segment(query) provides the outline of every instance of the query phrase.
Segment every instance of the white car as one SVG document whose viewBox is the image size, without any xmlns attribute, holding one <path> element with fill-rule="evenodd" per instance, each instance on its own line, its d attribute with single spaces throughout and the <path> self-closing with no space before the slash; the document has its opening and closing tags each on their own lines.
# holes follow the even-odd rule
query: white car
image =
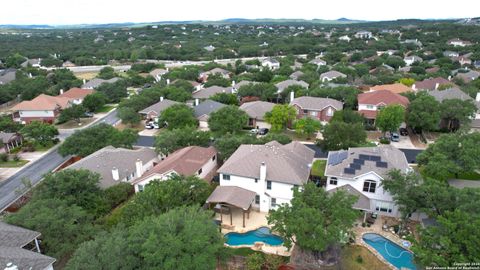
<svg viewBox="0 0 480 270">
<path fill-rule="evenodd" d="M 252 134 L 258 134 L 259 130 L 257 129 L 251 129 L 249 132 Z"/>
</svg>

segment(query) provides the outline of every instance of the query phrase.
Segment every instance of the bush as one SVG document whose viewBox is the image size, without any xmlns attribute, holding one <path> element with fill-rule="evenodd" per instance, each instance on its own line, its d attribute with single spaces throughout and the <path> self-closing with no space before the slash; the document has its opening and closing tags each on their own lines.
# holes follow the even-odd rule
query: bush
<svg viewBox="0 0 480 270">
<path fill-rule="evenodd" d="M 106 189 L 105 192 L 105 198 L 107 202 L 111 207 L 112 209 L 116 207 L 122 203 L 128 200 L 128 199 L 134 192 L 133 186 L 131 184 L 127 183 L 120 183 L 118 184 L 113 186 Z"/>
<path fill-rule="evenodd" d="M 361 255 L 358 255 L 356 259 L 356 262 L 360 264 L 362 264 L 363 263 L 363 259 Z"/>
<path fill-rule="evenodd" d="M 16 153 L 13 157 L 13 160 L 17 162 L 21 159 L 20 158 Z"/>
<path fill-rule="evenodd" d="M 248 270 L 261 270 L 263 265 L 264 265 L 265 260 L 261 253 L 255 253 L 247 256 L 246 261 L 246 265 Z"/>
<path fill-rule="evenodd" d="M 8 154 L 4 153 L 1 153 L 0 156 L 0 161 L 5 162 L 7 162 L 9 158 L 8 159 Z"/>
<path fill-rule="evenodd" d="M 380 138 L 379 142 L 382 144 L 390 144 L 390 140 L 387 138 Z"/>
</svg>

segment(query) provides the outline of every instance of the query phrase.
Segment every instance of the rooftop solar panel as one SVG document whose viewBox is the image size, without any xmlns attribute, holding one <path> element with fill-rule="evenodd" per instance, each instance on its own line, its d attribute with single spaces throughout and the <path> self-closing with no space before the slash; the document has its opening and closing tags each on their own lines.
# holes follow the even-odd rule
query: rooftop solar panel
<svg viewBox="0 0 480 270">
<path fill-rule="evenodd" d="M 376 163 L 376 167 L 383 168 L 387 168 L 388 166 L 387 162 L 377 161 Z"/>
<path fill-rule="evenodd" d="M 354 175 L 355 173 L 355 169 L 347 168 L 345 168 L 344 171 L 345 174 L 350 174 Z"/>
<path fill-rule="evenodd" d="M 350 164 L 350 168 L 357 169 L 355 170 L 360 170 L 361 169 L 361 165 L 360 164 L 356 164 L 352 163 Z"/>
<path fill-rule="evenodd" d="M 370 156 L 370 160 L 375 161 L 381 161 L 381 157 L 380 156 L 372 155 Z"/>
</svg>

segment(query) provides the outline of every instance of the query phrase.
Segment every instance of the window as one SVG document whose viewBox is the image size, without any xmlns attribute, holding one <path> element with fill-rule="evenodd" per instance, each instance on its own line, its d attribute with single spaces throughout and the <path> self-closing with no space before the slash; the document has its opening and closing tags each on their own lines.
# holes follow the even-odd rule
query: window
<svg viewBox="0 0 480 270">
<path fill-rule="evenodd" d="M 200 175 L 202 173 L 202 169 L 201 167 L 198 171 L 198 175 Z"/>
<path fill-rule="evenodd" d="M 271 181 L 267 181 L 267 190 L 271 190 L 272 186 L 272 182 Z"/>
<path fill-rule="evenodd" d="M 363 191 L 366 192 L 375 193 L 376 187 L 376 182 L 372 180 L 367 180 L 364 182 Z"/>
<path fill-rule="evenodd" d="M 338 183 L 338 181 L 336 177 L 331 177 L 329 183 L 332 185 L 337 185 Z"/>
<path fill-rule="evenodd" d="M 256 205 L 260 204 L 260 196 L 259 195 L 255 195 L 255 203 Z"/>
<path fill-rule="evenodd" d="M 367 105 L 367 107 L 366 105 L 367 109 L 374 109 L 374 106 L 372 105 Z"/>
<path fill-rule="evenodd" d="M 144 185 L 138 185 L 138 190 L 139 192 L 143 192 L 144 190 Z"/>
<path fill-rule="evenodd" d="M 271 198 L 271 207 L 276 207 L 277 206 L 276 202 L 276 198 Z"/>
<path fill-rule="evenodd" d="M 303 110 L 304 115 L 305 114 L 308 114 L 308 110 Z"/>
<path fill-rule="evenodd" d="M 329 116 L 333 116 L 333 110 L 330 106 L 327 110 L 327 111 L 326 115 Z"/>
<path fill-rule="evenodd" d="M 212 161 L 215 161 L 216 160 L 216 156 L 215 155 L 212 157 Z"/>
<path fill-rule="evenodd" d="M 254 179 L 255 183 L 258 183 L 258 179 L 256 178 Z"/>
<path fill-rule="evenodd" d="M 226 174 L 223 174 L 223 180 L 230 180 L 230 175 Z"/>
<path fill-rule="evenodd" d="M 317 112 L 315 111 L 311 111 L 310 114 L 312 116 L 317 116 Z"/>
<path fill-rule="evenodd" d="M 392 203 L 387 202 L 377 201 L 376 204 L 376 211 L 384 212 L 388 213 L 392 213 L 393 206 Z"/>
</svg>

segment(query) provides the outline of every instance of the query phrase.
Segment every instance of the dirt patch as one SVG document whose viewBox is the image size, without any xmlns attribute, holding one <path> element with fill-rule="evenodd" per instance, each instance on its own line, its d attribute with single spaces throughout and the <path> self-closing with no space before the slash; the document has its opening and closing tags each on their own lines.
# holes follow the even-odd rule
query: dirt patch
<svg viewBox="0 0 480 270">
<path fill-rule="evenodd" d="M 74 75 L 78 78 L 82 80 L 90 80 L 96 77 L 99 74 L 96 72 L 83 72 L 81 73 L 74 73 Z"/>
<path fill-rule="evenodd" d="M 383 135 L 382 132 L 378 131 L 367 131 L 367 139 L 370 141 L 378 141 L 381 136 Z"/>
</svg>

